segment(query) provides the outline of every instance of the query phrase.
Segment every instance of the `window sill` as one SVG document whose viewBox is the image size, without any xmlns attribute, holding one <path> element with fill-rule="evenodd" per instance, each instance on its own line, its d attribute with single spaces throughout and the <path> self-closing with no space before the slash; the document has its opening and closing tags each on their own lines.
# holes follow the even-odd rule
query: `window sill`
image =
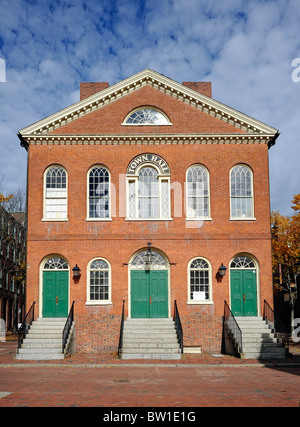
<svg viewBox="0 0 300 427">
<path fill-rule="evenodd" d="M 212 305 L 215 303 L 212 301 L 187 301 L 187 304 L 190 305 Z"/>
<path fill-rule="evenodd" d="M 112 218 L 86 218 L 86 221 L 90 222 L 93 221 L 91 222 L 95 221 L 97 222 L 106 221 L 112 221 Z"/>
<path fill-rule="evenodd" d="M 256 218 L 249 218 L 251 217 L 247 218 L 234 218 L 230 217 L 230 221 L 256 221 Z"/>
<path fill-rule="evenodd" d="M 67 222 L 69 221 L 68 218 L 64 219 L 44 219 L 43 217 L 42 222 Z"/>
<path fill-rule="evenodd" d="M 186 221 L 212 221 L 212 218 L 208 217 L 205 217 L 201 218 L 186 218 Z"/>
<path fill-rule="evenodd" d="M 86 302 L 85 305 L 88 306 L 103 306 L 112 305 L 112 302 L 110 301 L 100 301 L 96 302 Z"/>
<path fill-rule="evenodd" d="M 125 218 L 125 221 L 173 221 L 173 218 Z"/>
</svg>

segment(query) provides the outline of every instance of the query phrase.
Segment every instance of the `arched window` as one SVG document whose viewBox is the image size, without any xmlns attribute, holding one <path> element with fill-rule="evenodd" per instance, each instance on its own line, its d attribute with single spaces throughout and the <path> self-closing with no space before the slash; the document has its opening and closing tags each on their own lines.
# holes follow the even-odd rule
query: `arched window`
<svg viewBox="0 0 300 427">
<path fill-rule="evenodd" d="M 101 166 L 95 166 L 89 171 L 88 178 L 88 219 L 105 219 L 110 218 L 110 176 L 108 171 L 105 167 Z"/>
<path fill-rule="evenodd" d="M 43 269 L 46 270 L 64 270 L 68 269 L 68 264 L 66 260 L 60 257 L 56 256 L 53 257 L 48 259 L 45 263 Z"/>
<path fill-rule="evenodd" d="M 52 166 L 47 169 L 44 175 L 44 220 L 67 220 L 67 175 L 66 171 L 63 167 L 59 166 Z"/>
<path fill-rule="evenodd" d="M 241 255 L 240 256 L 236 256 L 232 261 L 230 265 L 230 268 L 233 269 L 254 269 L 256 268 L 255 263 L 252 259 L 247 256 Z"/>
<path fill-rule="evenodd" d="M 125 120 L 123 124 L 128 125 L 167 125 L 171 124 L 167 116 L 162 112 L 156 109 L 149 107 L 144 107 L 135 110 L 128 115 Z"/>
<path fill-rule="evenodd" d="M 161 175 L 156 167 L 147 164 L 136 170 L 135 174 L 128 177 L 128 202 L 127 215 L 128 219 L 170 219 L 170 180 L 169 176 Z"/>
<path fill-rule="evenodd" d="M 252 171 L 248 166 L 244 165 L 238 165 L 231 169 L 230 176 L 230 183 L 231 205 L 231 219 L 254 219 L 253 196 L 253 175 Z"/>
<path fill-rule="evenodd" d="M 164 270 L 168 268 L 168 263 L 163 256 L 154 250 L 152 252 L 151 270 Z M 140 269 L 144 270 L 147 266 L 147 251 L 145 250 L 146 251 L 139 252 L 134 258 L 130 264 L 130 268 L 133 269 Z"/>
<path fill-rule="evenodd" d="M 186 189 L 187 193 L 187 219 L 204 219 L 210 217 L 209 182 L 209 175 L 208 170 L 204 167 L 200 165 L 193 165 L 188 169 L 187 174 L 187 185 Z"/>
<path fill-rule="evenodd" d="M 89 264 L 88 271 L 88 282 L 87 299 L 87 303 L 93 304 L 102 303 L 106 304 L 111 303 L 111 271 L 109 263 L 105 259 L 99 258 L 94 260 Z"/>
<path fill-rule="evenodd" d="M 212 302 L 212 295 L 211 274 L 211 270 L 210 265 L 206 259 L 200 258 L 196 258 L 190 262 L 189 267 L 189 275 L 188 298 L 188 303 L 205 303 Z"/>
</svg>

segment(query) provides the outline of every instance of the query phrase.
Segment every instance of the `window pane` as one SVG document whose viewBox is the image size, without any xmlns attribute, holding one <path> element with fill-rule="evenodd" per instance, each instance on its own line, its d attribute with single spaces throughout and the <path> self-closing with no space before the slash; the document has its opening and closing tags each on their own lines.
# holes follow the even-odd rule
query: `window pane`
<svg viewBox="0 0 300 427">
<path fill-rule="evenodd" d="M 67 201 L 66 178 L 66 171 L 62 167 L 54 166 L 49 169 L 46 174 L 45 179 L 46 188 L 45 195 L 45 219 L 67 219 Z"/>
<path fill-rule="evenodd" d="M 208 171 L 203 167 L 199 165 L 195 165 L 190 168 L 187 175 L 187 217 L 190 218 L 209 217 L 209 199 L 208 176 Z"/>
<path fill-rule="evenodd" d="M 109 188 L 109 172 L 105 168 L 101 167 L 95 167 L 90 171 L 89 178 L 89 218 L 109 218 L 109 205 L 110 201 Z"/>
<path fill-rule="evenodd" d="M 231 174 L 231 216 L 234 218 L 253 218 L 252 183 L 251 181 L 252 177 L 252 173 L 248 167 L 239 165 L 232 169 Z"/>
<path fill-rule="evenodd" d="M 209 268 L 208 264 L 205 260 L 201 259 L 196 259 L 191 263 L 190 268 L 190 294 L 189 296 L 190 300 L 196 300 L 200 301 L 201 300 L 205 301 L 210 299 L 210 279 Z M 199 293 L 196 296 L 195 293 Z"/>
<path fill-rule="evenodd" d="M 130 115 L 126 121 L 127 124 L 151 125 L 161 125 L 168 124 L 169 122 L 165 116 L 160 112 L 156 110 L 148 108 L 144 108 L 134 112 Z"/>
<path fill-rule="evenodd" d="M 91 264 L 90 269 L 90 301 L 109 301 L 109 266 L 105 261 L 101 260 L 96 260 Z"/>
</svg>

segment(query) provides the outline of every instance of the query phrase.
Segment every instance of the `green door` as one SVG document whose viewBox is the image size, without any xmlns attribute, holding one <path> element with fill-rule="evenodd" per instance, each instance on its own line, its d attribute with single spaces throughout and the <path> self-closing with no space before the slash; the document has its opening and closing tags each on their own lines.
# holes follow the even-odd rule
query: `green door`
<svg viewBox="0 0 300 427">
<path fill-rule="evenodd" d="M 68 317 L 68 279 L 69 275 L 68 271 L 43 271 L 43 317 Z"/>
<path fill-rule="evenodd" d="M 131 271 L 131 318 L 164 318 L 168 317 L 168 272 L 164 270 L 158 270 L 154 271 L 146 270 L 141 270 L 137 271 Z"/>
<path fill-rule="evenodd" d="M 252 269 L 242 269 L 240 270 L 231 270 L 230 274 L 231 276 L 231 310 L 235 316 L 257 316 L 257 289 L 256 274 L 256 270 Z"/>
</svg>

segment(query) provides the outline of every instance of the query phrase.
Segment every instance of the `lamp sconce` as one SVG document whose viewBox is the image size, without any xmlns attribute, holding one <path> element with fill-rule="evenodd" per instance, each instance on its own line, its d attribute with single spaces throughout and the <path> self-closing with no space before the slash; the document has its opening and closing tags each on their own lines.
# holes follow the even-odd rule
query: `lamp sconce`
<svg viewBox="0 0 300 427">
<path fill-rule="evenodd" d="M 218 270 L 218 274 L 220 277 L 224 277 L 226 273 L 227 268 L 222 264 L 224 263 L 222 263 Z"/>
<path fill-rule="evenodd" d="M 77 264 L 76 264 L 74 268 L 72 269 L 73 273 L 73 278 L 75 279 L 79 279 L 79 278 L 81 275 L 81 271 Z"/>
</svg>

